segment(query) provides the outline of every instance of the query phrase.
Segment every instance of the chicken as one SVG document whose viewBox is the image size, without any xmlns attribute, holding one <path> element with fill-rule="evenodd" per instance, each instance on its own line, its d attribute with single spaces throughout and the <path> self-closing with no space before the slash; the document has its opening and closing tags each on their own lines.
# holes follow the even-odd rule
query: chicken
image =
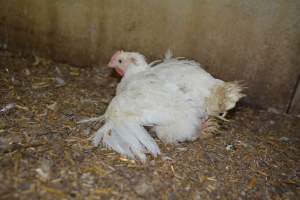
<svg viewBox="0 0 300 200">
<path fill-rule="evenodd" d="M 201 68 L 200 64 L 194 61 L 186 60 L 181 60 L 177 58 L 172 58 L 172 54 L 170 50 L 165 53 L 165 58 L 162 63 L 155 65 L 160 60 L 152 62 L 148 65 L 145 60 L 144 56 L 139 53 L 133 52 L 127 52 L 119 51 L 115 53 L 108 65 L 109 67 L 113 68 L 122 76 L 126 74 L 117 88 L 117 95 L 124 87 L 128 87 L 128 83 L 132 83 L 130 76 L 135 73 L 147 70 L 151 70 L 155 74 L 156 74 L 162 79 L 177 85 L 177 86 L 189 94 L 192 99 L 197 100 L 201 99 L 201 97 L 205 96 L 205 107 L 208 115 L 218 117 L 224 120 L 227 111 L 235 107 L 236 102 L 241 98 L 245 96 L 242 92 L 243 87 L 238 81 L 227 82 L 214 78 L 207 72 Z M 128 72 L 128 64 L 130 66 Z M 221 113 L 223 117 L 219 117 Z"/>
<path fill-rule="evenodd" d="M 147 160 L 146 159 L 145 153 L 149 152 L 154 156 L 160 155 L 160 150 L 155 141 L 144 127 L 151 127 L 156 133 L 157 137 L 165 143 L 176 144 L 179 142 L 195 140 L 199 135 L 204 127 L 203 123 L 207 120 L 210 115 L 217 115 L 231 109 L 242 96 L 240 87 L 234 83 L 226 83 L 213 77 L 199 66 L 195 61 L 174 59 L 169 56 L 160 64 L 147 64 L 143 55 L 138 53 L 117 51 L 113 56 L 108 66 L 115 68 L 120 75 L 124 76 L 117 88 L 116 96 L 112 100 L 103 116 L 104 124 L 94 135 L 92 139 L 94 145 L 98 145 L 101 141 L 105 146 L 131 158 L 137 158 L 143 161 Z M 226 89 L 228 84 L 232 84 L 233 88 Z M 220 102 L 228 102 L 224 106 L 220 106 Z M 225 101 L 223 98 L 231 99 Z M 219 99 L 216 95 L 220 95 Z M 211 105 L 208 101 L 212 101 Z"/>
</svg>

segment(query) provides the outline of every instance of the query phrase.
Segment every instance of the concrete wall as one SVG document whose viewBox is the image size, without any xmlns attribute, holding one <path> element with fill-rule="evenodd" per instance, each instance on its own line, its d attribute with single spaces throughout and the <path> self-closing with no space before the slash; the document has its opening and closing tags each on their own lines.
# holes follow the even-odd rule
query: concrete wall
<svg viewBox="0 0 300 200">
<path fill-rule="evenodd" d="M 290 106 L 288 110 L 289 113 L 299 115 L 300 117 L 300 73 L 299 75 L 298 82 L 294 92 L 293 98 L 291 100 Z"/>
<path fill-rule="evenodd" d="M 248 87 L 248 102 L 269 107 L 271 106 L 285 112 L 289 106 L 298 75 L 300 71 L 300 0 L 162 0 L 37 0 L 0 0 L 0 42 L 2 47 L 30 52 L 78 65 L 88 66 L 107 63 L 113 52 L 119 49 L 140 51 L 150 58 L 161 56 L 167 48 L 173 49 L 176 55 L 193 58 L 203 64 L 208 71 L 216 76 L 225 80 L 245 80 Z"/>
</svg>

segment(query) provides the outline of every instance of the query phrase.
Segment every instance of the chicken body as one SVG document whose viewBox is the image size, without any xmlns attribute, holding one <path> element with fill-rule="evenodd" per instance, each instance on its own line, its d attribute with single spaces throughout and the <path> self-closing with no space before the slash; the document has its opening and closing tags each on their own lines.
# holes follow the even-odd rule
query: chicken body
<svg viewBox="0 0 300 200">
<path fill-rule="evenodd" d="M 216 79 L 200 67 L 200 66 L 197 62 L 186 60 L 170 59 L 165 61 L 150 68 L 144 68 L 147 70 L 143 71 L 144 76 L 133 76 L 129 73 L 128 76 L 126 71 L 124 78 L 121 81 L 117 88 L 117 95 L 121 91 L 133 88 L 143 79 L 146 77 L 154 77 L 158 78 L 161 82 L 165 82 L 174 85 L 186 96 L 194 101 L 194 103 L 198 105 L 202 100 L 202 104 L 205 97 L 209 96 L 211 91 L 210 91 L 213 86 L 221 85 L 224 83 L 222 80 Z"/>
<path fill-rule="evenodd" d="M 104 115 L 105 124 L 93 135 L 93 141 L 94 145 L 98 145 L 101 141 L 106 146 L 122 154 L 132 158 L 137 158 L 143 161 L 146 159 L 145 153 L 149 152 L 156 157 L 160 152 L 159 147 L 144 127 L 151 127 L 156 133 L 157 137 L 166 143 L 176 144 L 183 141 L 196 139 L 201 131 L 201 124 L 211 115 L 207 101 L 214 94 L 214 88 L 224 87 L 224 82 L 214 78 L 211 75 L 201 68 L 199 64 L 193 61 L 168 58 L 153 67 L 145 62 L 144 57 L 137 53 L 123 54 L 123 52 L 112 58 L 109 66 L 117 68 L 117 71 L 124 76 L 117 88 L 116 95 L 109 105 Z M 117 61 L 117 65 L 112 64 Z M 235 104 L 239 98 L 233 102 Z M 216 113 L 220 113 L 220 108 Z"/>
<path fill-rule="evenodd" d="M 195 104 L 183 89 L 152 72 L 152 70 L 145 71 L 126 75 L 120 84 L 123 88 L 118 87 L 118 93 L 113 99 L 109 105 L 104 115 L 105 121 L 104 126 L 97 131 L 93 138 L 93 144 L 98 145 L 101 140 L 106 146 L 132 158 L 138 158 L 142 160 L 146 158 L 144 154 L 148 151 L 155 156 L 160 153 L 159 149 L 156 143 L 146 130 L 145 126 L 151 127 L 156 133 L 159 139 L 166 143 L 176 144 L 178 142 L 196 139 L 201 128 L 200 124 L 208 118 L 202 103 Z"/>
<path fill-rule="evenodd" d="M 146 63 L 144 56 L 138 53 L 130 52 L 123 52 L 118 56 L 124 61 L 123 63 L 125 64 L 115 63 L 113 59 L 110 63 L 111 66 L 120 70 L 127 71 L 117 88 L 117 94 L 125 88 L 129 88 L 135 84 L 131 77 L 135 70 L 144 71 L 148 71 L 150 75 L 154 75 L 167 82 L 174 84 L 182 90 L 188 96 L 194 101 L 198 103 L 205 103 L 205 109 L 209 116 L 219 117 L 221 114 L 225 116 L 228 110 L 234 108 L 239 99 L 245 96 L 242 92 L 243 87 L 238 81 L 230 82 L 226 82 L 215 78 L 203 69 L 202 68 L 199 63 L 189 60 L 172 58 L 172 54 L 169 52 L 166 53 L 166 57 L 161 63 L 153 65 Z"/>
</svg>

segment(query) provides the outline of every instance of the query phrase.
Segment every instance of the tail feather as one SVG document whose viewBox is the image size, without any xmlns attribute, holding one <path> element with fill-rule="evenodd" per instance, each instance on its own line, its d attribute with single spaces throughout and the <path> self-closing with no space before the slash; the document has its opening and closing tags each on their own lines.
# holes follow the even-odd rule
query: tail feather
<svg viewBox="0 0 300 200">
<path fill-rule="evenodd" d="M 107 147 L 113 149 L 118 152 L 131 158 L 137 158 L 141 160 L 145 162 L 146 158 L 145 154 L 148 150 L 153 156 L 157 156 L 160 152 L 159 148 L 154 140 L 143 127 L 138 124 L 134 123 L 125 122 L 115 122 L 113 123 L 109 121 L 104 124 L 95 134 L 92 139 L 94 145 L 98 145 L 101 141 Z"/>
<path fill-rule="evenodd" d="M 231 109 L 235 107 L 236 104 L 241 98 L 246 96 L 246 95 L 242 93 L 242 92 L 245 87 L 241 83 L 237 81 L 232 81 L 234 82 L 226 82 L 224 85 L 226 95 L 225 102 L 226 106 L 225 107 L 226 111 Z"/>
<path fill-rule="evenodd" d="M 217 85 L 212 88 L 210 96 L 206 98 L 206 103 L 207 111 L 210 116 L 219 116 L 220 114 L 225 113 L 229 110 L 235 107 L 236 104 L 241 98 L 245 96 L 242 92 L 245 87 L 241 83 L 237 81 L 232 81 L 234 82 L 226 82 L 220 85 Z"/>
</svg>

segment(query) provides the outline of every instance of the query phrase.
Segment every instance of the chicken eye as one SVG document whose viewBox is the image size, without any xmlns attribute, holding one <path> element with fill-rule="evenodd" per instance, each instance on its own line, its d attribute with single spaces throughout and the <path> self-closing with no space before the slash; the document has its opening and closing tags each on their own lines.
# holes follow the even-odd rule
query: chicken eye
<svg viewBox="0 0 300 200">
<path fill-rule="evenodd" d="M 117 61 L 120 63 L 122 63 L 122 60 L 120 59 Z"/>
</svg>

